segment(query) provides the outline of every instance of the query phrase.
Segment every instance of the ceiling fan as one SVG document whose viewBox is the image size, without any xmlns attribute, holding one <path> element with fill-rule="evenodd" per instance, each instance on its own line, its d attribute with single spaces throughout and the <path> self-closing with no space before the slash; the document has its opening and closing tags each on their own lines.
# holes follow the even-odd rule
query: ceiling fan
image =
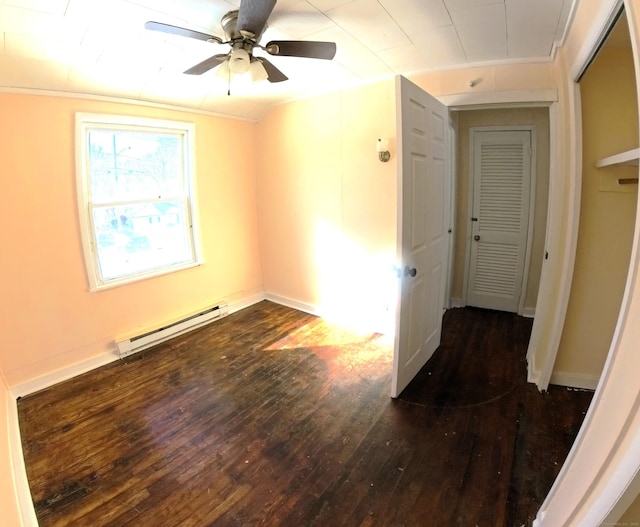
<svg viewBox="0 0 640 527">
<path fill-rule="evenodd" d="M 192 30 L 149 20 L 145 25 L 146 29 L 200 40 L 217 44 L 229 45 L 231 49 L 226 53 L 214 55 L 185 71 L 184 74 L 199 75 L 221 65 L 221 73 L 230 79 L 232 74 L 240 74 L 249 72 L 253 80 L 265 79 L 273 83 L 285 81 L 289 78 L 265 58 L 252 55 L 255 48 L 260 49 L 274 56 L 289 56 L 332 60 L 336 52 L 336 44 L 332 42 L 279 40 L 269 42 L 263 46 L 258 43 L 276 3 L 276 0 L 241 0 L 238 10 L 231 11 L 223 16 L 221 23 L 225 33 L 226 39 Z"/>
</svg>

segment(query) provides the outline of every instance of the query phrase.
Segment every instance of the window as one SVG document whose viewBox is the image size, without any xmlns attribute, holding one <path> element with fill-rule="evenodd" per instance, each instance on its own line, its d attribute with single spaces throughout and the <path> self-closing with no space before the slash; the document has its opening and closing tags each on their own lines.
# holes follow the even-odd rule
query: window
<svg viewBox="0 0 640 527">
<path fill-rule="evenodd" d="M 83 242 L 90 286 L 90 290 L 97 290 L 199 264 L 194 216 L 195 191 L 193 170 L 194 160 L 192 147 L 194 140 L 194 128 L 192 124 L 146 119 L 78 114 L 76 120 L 78 198 Z"/>
</svg>

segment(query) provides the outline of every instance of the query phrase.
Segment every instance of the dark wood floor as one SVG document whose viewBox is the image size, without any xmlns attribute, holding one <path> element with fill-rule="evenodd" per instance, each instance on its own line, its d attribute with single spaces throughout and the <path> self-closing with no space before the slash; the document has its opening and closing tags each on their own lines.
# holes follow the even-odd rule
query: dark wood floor
<svg viewBox="0 0 640 527">
<path fill-rule="evenodd" d="M 392 344 L 381 335 L 358 335 L 319 319 L 269 302 L 263 302 L 168 343 L 22 399 L 18 403 L 26 466 L 40 526 L 356 526 L 519 527 L 530 523 L 550 487 L 579 428 L 592 394 L 553 386 L 545 395 L 527 383 L 525 354 L 532 321 L 509 314 L 471 309 L 457 309 L 446 312 L 442 346 L 398 400 L 389 399 Z"/>
</svg>

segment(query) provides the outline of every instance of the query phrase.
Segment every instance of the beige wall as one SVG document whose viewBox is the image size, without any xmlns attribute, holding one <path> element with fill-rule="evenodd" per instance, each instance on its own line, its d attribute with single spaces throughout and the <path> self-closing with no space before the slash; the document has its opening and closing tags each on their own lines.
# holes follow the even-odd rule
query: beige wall
<svg viewBox="0 0 640 527">
<path fill-rule="evenodd" d="M 0 94 L 0 171 L 2 179 L 2 202 L 0 222 L 3 226 L 0 268 L 4 277 L 0 333 L 3 337 L 0 361 L 10 387 L 113 350 L 115 338 L 173 319 L 224 298 L 230 301 L 262 291 L 262 285 L 256 212 L 255 165 L 256 128 L 254 124 L 200 115 L 136 106 L 84 100 Z M 74 164 L 74 115 L 78 111 L 148 116 L 194 122 L 196 126 L 197 174 L 201 235 L 205 263 L 198 267 L 96 293 L 88 292 L 78 224 Z"/>
<path fill-rule="evenodd" d="M 470 226 L 469 218 L 470 178 L 470 128 L 482 126 L 505 126 L 528 125 L 535 126 L 536 143 L 535 206 L 533 217 L 533 234 L 528 278 L 524 301 L 525 310 L 535 310 L 543 258 L 546 230 L 547 207 L 549 188 L 549 108 L 520 108 L 518 109 L 496 109 L 465 111 L 457 112 L 457 157 L 455 245 L 452 290 L 452 297 L 459 299 L 464 297 L 463 284 L 467 262 L 466 247 Z"/>
<path fill-rule="evenodd" d="M 388 324 L 393 300 L 392 289 L 395 285 L 396 215 L 395 101 L 393 81 L 387 81 L 355 89 L 274 107 L 259 125 L 260 148 L 259 193 L 259 210 L 265 291 L 317 310 L 327 316 L 378 326 Z M 389 137 L 392 160 L 381 164 L 375 149 L 378 137 Z"/>
<path fill-rule="evenodd" d="M 617 177 L 637 177 L 638 167 L 616 166 L 596 169 L 595 164 L 598 159 L 636 147 L 638 143 L 638 111 L 632 52 L 630 48 L 604 48 L 591 65 L 580 83 L 582 107 L 583 156 L 581 205 L 578 241 L 572 285 L 566 319 L 554 370 L 595 379 L 599 377 L 609 351 L 625 287 L 633 237 L 638 185 L 619 186 Z"/>
</svg>

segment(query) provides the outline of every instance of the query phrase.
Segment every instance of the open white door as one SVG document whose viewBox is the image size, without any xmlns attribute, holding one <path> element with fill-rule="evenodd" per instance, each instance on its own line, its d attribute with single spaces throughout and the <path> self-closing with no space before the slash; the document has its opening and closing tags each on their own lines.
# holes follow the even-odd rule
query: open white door
<svg viewBox="0 0 640 527">
<path fill-rule="evenodd" d="M 397 318 L 391 397 L 397 397 L 419 371 L 440 344 L 448 263 L 448 215 L 450 189 L 448 111 L 446 106 L 400 75 L 396 80 L 398 173 L 398 251 L 400 290 Z"/>
</svg>

